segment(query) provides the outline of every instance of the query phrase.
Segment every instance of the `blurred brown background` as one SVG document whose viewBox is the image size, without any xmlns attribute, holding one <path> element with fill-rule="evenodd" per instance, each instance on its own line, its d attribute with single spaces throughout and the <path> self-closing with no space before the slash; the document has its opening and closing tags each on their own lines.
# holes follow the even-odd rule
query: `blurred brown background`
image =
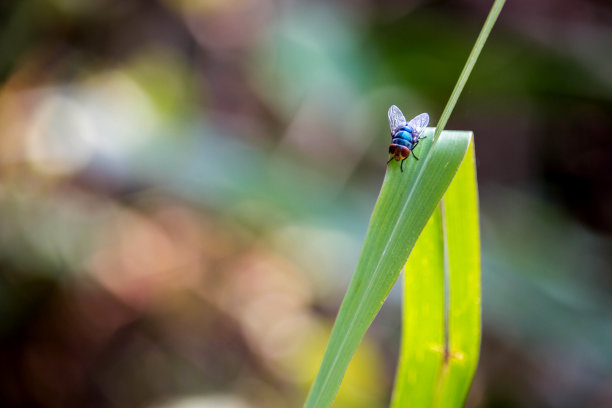
<svg viewBox="0 0 612 408">
<path fill-rule="evenodd" d="M 4 0 L 0 8 L 0 407 L 84 407 L 245 408 L 301 406 L 320 359 L 336 312 L 355 264 L 384 172 L 388 142 L 386 108 L 396 103 L 408 116 L 427 111 L 435 124 L 493 1 L 121 0 Z M 612 407 L 612 182 L 612 5 L 606 0 L 509 0 L 447 127 L 475 131 L 482 212 L 484 333 L 481 359 L 468 407 Z M 401 292 L 396 288 L 369 332 L 343 384 L 336 407 L 388 407 L 399 341 Z"/>
</svg>

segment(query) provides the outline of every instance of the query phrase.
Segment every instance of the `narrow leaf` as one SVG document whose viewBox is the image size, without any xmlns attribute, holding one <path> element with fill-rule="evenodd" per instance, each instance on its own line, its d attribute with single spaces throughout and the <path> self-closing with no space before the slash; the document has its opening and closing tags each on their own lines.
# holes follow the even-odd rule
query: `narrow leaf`
<svg viewBox="0 0 612 408">
<path fill-rule="evenodd" d="M 471 51 L 446 105 L 439 120 L 434 137 L 434 143 L 438 138 L 440 134 L 444 129 L 464 87 L 488 37 L 505 3 L 505 0 L 495 0 L 493 5 L 477 38 L 476 42 Z"/>
<path fill-rule="evenodd" d="M 392 407 L 462 407 L 477 365 L 480 341 L 480 255 L 477 188 L 473 141 L 465 158 L 438 208 L 423 231 L 407 264 L 404 291 L 402 340 L 400 358 L 392 402 Z"/>
</svg>

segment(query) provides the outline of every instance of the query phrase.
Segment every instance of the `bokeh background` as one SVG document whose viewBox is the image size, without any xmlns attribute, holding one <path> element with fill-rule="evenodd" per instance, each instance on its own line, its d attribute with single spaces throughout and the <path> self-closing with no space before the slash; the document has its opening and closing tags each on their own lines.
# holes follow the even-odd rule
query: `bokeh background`
<svg viewBox="0 0 612 408">
<path fill-rule="evenodd" d="M 267 408 L 300 406 L 321 358 L 333 320 L 356 263 L 369 218 L 384 175 L 388 142 L 386 108 L 397 103 L 408 116 L 427 111 L 435 125 L 492 2 L 472 0 L 403 1 L 209 0 L 3 0 L 0 7 L 0 407 L 62 407 Z M 482 218 L 483 274 L 483 349 L 468 407 L 612 407 L 612 5 L 606 0 L 509 0 L 447 127 L 475 131 Z M 337 407 L 386 407 L 389 401 L 399 344 L 401 290 L 395 288 L 357 353 L 336 403 Z"/>
</svg>

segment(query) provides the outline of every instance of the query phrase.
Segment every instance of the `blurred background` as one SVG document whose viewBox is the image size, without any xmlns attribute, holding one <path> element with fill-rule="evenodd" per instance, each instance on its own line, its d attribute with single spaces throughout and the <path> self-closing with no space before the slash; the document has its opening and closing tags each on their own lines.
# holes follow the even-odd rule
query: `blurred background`
<svg viewBox="0 0 612 408">
<path fill-rule="evenodd" d="M 204 0 L 3 0 L 0 13 L 0 407 L 66 407 L 249 408 L 300 407 L 320 361 L 335 314 L 352 273 L 385 170 L 389 140 L 386 110 L 395 103 L 410 117 L 428 111 L 435 125 L 493 1 L 461 0 L 410 1 Z M 509 0 L 446 128 L 475 131 L 482 218 L 484 347 L 467 407 L 612 407 L 612 5 L 607 0 Z M 396 286 L 364 341 L 343 384 L 335 407 L 388 407 L 399 344 L 401 290 Z"/>
</svg>

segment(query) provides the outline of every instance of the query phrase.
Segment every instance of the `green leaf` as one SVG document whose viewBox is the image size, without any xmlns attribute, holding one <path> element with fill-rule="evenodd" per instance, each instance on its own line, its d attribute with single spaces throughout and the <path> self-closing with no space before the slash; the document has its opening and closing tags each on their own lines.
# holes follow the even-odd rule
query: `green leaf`
<svg viewBox="0 0 612 408">
<path fill-rule="evenodd" d="M 332 404 L 349 362 L 365 333 L 395 282 L 420 234 L 448 187 L 464 157 L 470 143 L 472 133 L 463 131 L 443 131 L 434 148 L 432 138 L 435 129 L 429 127 L 424 134 L 427 138 L 421 141 L 417 150 L 418 161 L 411 157 L 404 164 L 404 172 L 400 171 L 400 162 L 391 162 L 372 216 L 357 268 L 341 306 L 318 374 L 308 396 L 305 407 L 328 407 Z"/>
<path fill-rule="evenodd" d="M 480 337 L 480 255 L 478 209 L 478 200 L 473 142 L 468 152 L 440 205 L 424 229 L 407 263 L 404 290 L 402 340 L 400 358 L 391 407 L 455 407 L 462 406 L 470 386 L 478 360 Z"/>
</svg>

